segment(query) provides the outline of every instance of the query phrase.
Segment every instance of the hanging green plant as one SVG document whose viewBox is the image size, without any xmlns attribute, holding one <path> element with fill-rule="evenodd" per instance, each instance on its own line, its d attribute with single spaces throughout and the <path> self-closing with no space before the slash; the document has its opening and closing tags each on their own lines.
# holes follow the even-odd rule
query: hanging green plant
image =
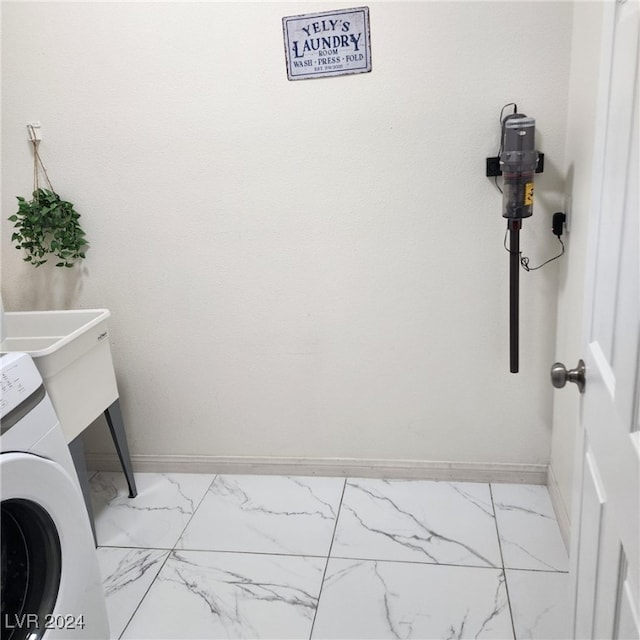
<svg viewBox="0 0 640 640">
<path fill-rule="evenodd" d="M 27 252 L 23 260 L 37 267 L 47 262 L 49 253 L 55 255 L 60 261 L 56 263 L 56 267 L 72 267 L 77 260 L 84 258 L 88 243 L 79 222 L 80 215 L 76 212 L 73 204 L 60 198 L 53 188 L 38 152 L 39 140 L 36 139 L 35 132 L 31 129 L 31 138 L 34 148 L 34 189 L 31 200 L 18 196 L 19 207 L 17 213 L 7 219 L 13 223 L 16 230 L 12 235 L 11 241 L 16 243 L 16 248 Z M 44 189 L 39 186 L 39 164 L 51 189 Z"/>
<path fill-rule="evenodd" d="M 12 242 L 16 242 L 16 248 L 26 251 L 24 260 L 37 267 L 47 262 L 47 254 L 53 254 L 60 260 L 55 266 L 60 267 L 72 267 L 76 260 L 86 257 L 84 253 L 89 243 L 84 239 L 85 234 L 78 221 L 81 215 L 76 212 L 72 203 L 63 200 L 53 190 L 37 189 L 33 194 L 33 199 L 29 201 L 22 197 L 17 197 L 19 208 L 17 213 L 8 218 L 18 230 L 12 234 Z"/>
</svg>

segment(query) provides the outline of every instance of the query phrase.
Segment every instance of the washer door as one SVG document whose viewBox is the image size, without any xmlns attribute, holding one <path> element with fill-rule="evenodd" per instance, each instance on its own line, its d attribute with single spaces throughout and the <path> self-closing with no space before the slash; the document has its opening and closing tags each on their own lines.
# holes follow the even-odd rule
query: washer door
<svg viewBox="0 0 640 640">
<path fill-rule="evenodd" d="M 95 551 L 85 507 L 79 489 L 61 466 L 51 461 L 29 453 L 2 453 L 0 457 L 0 471 L 2 476 L 1 527 L 2 640 L 37 640 L 41 638 L 68 638 L 105 637 L 105 609 Z M 87 635 L 92 628 L 98 633 Z"/>
<path fill-rule="evenodd" d="M 1 502 L 1 586 L 2 612 L 1 637 L 13 640 L 29 637 L 40 626 L 37 621 L 44 620 L 53 613 L 59 590 L 61 574 L 61 550 L 59 537 L 54 522 L 46 511 L 37 503 L 22 499 L 8 499 Z M 42 637 L 36 631 L 35 638 Z"/>
</svg>

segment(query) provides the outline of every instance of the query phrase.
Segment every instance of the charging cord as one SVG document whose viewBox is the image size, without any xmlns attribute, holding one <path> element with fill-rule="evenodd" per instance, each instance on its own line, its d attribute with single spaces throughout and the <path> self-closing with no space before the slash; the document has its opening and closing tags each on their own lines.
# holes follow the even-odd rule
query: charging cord
<svg viewBox="0 0 640 640">
<path fill-rule="evenodd" d="M 553 214 L 552 221 L 552 232 L 557 238 L 562 248 L 560 253 L 537 266 L 533 267 L 530 266 L 530 258 L 522 255 L 522 252 L 519 252 L 520 263 L 523 269 L 528 272 L 536 270 L 561 257 L 565 252 L 565 245 L 561 238 L 563 231 L 564 224 L 566 220 L 566 215 L 560 211 Z M 507 247 L 507 242 L 508 226 L 504 238 L 504 247 L 507 252 L 511 254 L 511 250 Z"/>
</svg>

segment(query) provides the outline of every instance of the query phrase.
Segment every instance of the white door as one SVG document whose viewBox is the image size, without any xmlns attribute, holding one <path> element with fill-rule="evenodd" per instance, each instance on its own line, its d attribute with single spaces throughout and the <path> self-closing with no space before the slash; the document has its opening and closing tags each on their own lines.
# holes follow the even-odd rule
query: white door
<svg viewBox="0 0 640 640">
<path fill-rule="evenodd" d="M 638 413 L 640 306 L 638 163 L 639 132 L 638 121 L 640 3 L 636 0 L 608 2 L 604 9 L 605 23 L 600 74 L 600 90 L 593 173 L 590 241 L 587 262 L 585 337 L 586 386 L 582 409 L 582 430 L 579 438 L 578 473 L 580 492 L 576 497 L 571 553 L 572 557 L 575 638 L 639 639 L 640 567 L 640 437 Z"/>
</svg>

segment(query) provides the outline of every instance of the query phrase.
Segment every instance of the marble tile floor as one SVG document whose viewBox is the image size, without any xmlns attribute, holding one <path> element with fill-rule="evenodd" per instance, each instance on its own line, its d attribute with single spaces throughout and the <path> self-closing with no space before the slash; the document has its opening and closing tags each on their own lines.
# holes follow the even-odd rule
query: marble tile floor
<svg viewBox="0 0 640 640">
<path fill-rule="evenodd" d="M 113 639 L 314 638 L 370 639 L 407 638 L 563 639 L 568 637 L 568 559 L 545 486 L 342 478 L 136 473 L 139 495 L 129 500 L 123 474 L 99 471 L 90 479 L 101 566 Z"/>
</svg>

